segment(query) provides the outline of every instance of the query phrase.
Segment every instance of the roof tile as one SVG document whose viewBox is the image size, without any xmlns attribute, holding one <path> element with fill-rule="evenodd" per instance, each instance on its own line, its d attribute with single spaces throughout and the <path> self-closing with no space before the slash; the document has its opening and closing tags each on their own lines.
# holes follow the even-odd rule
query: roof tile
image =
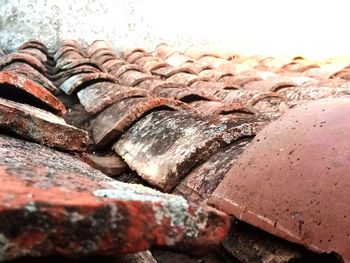
<svg viewBox="0 0 350 263">
<path fill-rule="evenodd" d="M 349 122 L 344 118 L 350 111 L 350 99 L 329 99 L 306 103 L 302 106 L 288 111 L 277 121 L 272 123 L 260 132 L 221 182 L 210 198 L 209 202 L 242 220 L 283 238 L 303 245 L 315 251 L 328 253 L 332 251 L 339 254 L 346 262 L 350 261 L 350 253 L 348 249 L 349 239 L 348 227 L 350 223 L 348 215 L 350 211 L 347 202 L 349 180 L 347 160 L 345 160 L 349 154 L 349 149 L 347 145 L 347 133 L 349 129 Z"/>
<path fill-rule="evenodd" d="M 0 197 L 1 239 L 6 243 L 1 252 L 1 260 L 7 260 L 26 255 L 40 256 L 60 253 L 69 256 L 82 256 L 92 254 L 131 253 L 145 250 L 151 245 L 174 247 L 178 246 L 185 250 L 207 249 L 221 241 L 229 227 L 227 215 L 209 207 L 190 204 L 182 197 L 163 194 L 157 191 L 138 185 L 130 185 L 113 180 L 76 159 L 68 155 L 31 143 L 0 135 L 0 171 L 1 185 Z"/>
</svg>

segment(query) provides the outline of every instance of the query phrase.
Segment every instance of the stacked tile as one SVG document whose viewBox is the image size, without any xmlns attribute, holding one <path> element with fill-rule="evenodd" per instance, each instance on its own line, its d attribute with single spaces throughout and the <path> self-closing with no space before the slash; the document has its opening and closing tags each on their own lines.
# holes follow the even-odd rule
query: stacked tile
<svg viewBox="0 0 350 263">
<path fill-rule="evenodd" d="M 220 114 L 227 115 L 231 113 L 235 114 L 237 112 L 245 113 L 249 114 L 255 111 L 242 101 L 226 102 L 220 100 L 210 89 L 196 88 L 202 85 L 206 86 L 210 85 L 214 87 L 226 88 L 222 83 L 213 83 L 209 77 L 200 75 L 196 73 L 199 71 L 198 66 L 193 60 L 175 51 L 172 54 L 171 60 L 164 59 L 165 55 L 160 52 L 160 57 L 155 54 L 149 53 L 141 49 L 133 49 L 124 53 L 124 59 L 139 66 L 158 79 L 145 81 L 139 86 L 151 91 L 152 95 L 171 98 L 180 100 L 189 104 L 194 108 L 202 115 L 215 115 Z"/>
<path fill-rule="evenodd" d="M 213 154 L 226 145 L 234 145 L 237 139 L 238 144 L 235 148 L 241 146 L 239 138 L 254 135 L 266 124 L 266 119 L 255 116 L 256 112 L 237 103 L 231 106 L 230 118 L 212 118 L 211 114 L 195 111 L 190 102 L 177 100 L 186 97 L 186 86 L 156 78 L 149 73 L 141 74 L 137 73 L 132 83 L 128 82 L 130 78 L 123 78 L 122 75 L 127 72 L 134 73 L 141 68 L 135 64 L 129 63 L 118 56 L 102 41 L 96 41 L 86 49 L 86 53 L 90 60 L 100 64 L 110 74 L 118 77 L 116 82 L 99 81 L 92 83 L 87 83 L 81 88 L 72 92 L 71 97 L 77 90 L 77 96 L 81 104 L 89 115 L 88 120 L 90 124 L 96 151 L 103 156 L 90 153 L 83 156 L 84 161 L 107 174 L 120 175 L 116 179 L 120 178 L 127 167 L 119 157 L 108 152 L 111 145 L 117 151 L 117 147 L 122 150 L 135 138 L 134 134 L 128 135 L 128 130 L 146 127 L 146 131 L 140 131 L 139 134 L 146 134 L 144 141 L 138 140 L 139 145 L 135 144 L 134 152 L 138 151 L 138 146 L 152 139 L 158 145 L 166 144 L 168 138 L 173 144 L 173 150 L 178 145 L 186 151 L 182 154 L 187 158 L 182 158 L 177 162 L 169 163 L 169 168 L 164 174 L 155 174 L 154 178 L 146 176 L 150 174 L 143 174 L 142 178 L 149 184 L 155 181 L 155 186 L 165 191 L 169 191 L 174 188 L 189 171 L 193 167 L 209 158 Z M 171 149 L 165 149 L 164 153 L 158 157 L 166 162 L 156 164 L 161 169 L 165 165 L 172 153 Z M 138 163 L 138 156 L 128 162 L 141 176 L 141 169 L 146 165 Z M 172 94 L 178 97 L 162 96 L 162 88 L 178 88 Z M 156 84 L 159 94 L 150 91 L 148 86 L 151 82 Z M 151 160 L 157 145 L 152 145 L 145 155 L 149 155 Z M 161 126 L 154 129 L 152 125 L 147 126 L 143 122 L 148 122 L 151 117 L 151 122 Z M 200 136 L 197 145 L 188 145 L 196 136 Z M 157 177 L 165 177 L 166 184 L 162 184 Z M 169 181 L 172 175 L 170 170 L 177 169 L 173 179 Z M 173 157 L 174 161 L 181 154 L 178 150 Z M 177 131 L 184 124 L 186 129 Z M 197 128 L 195 124 L 201 124 L 201 127 Z M 127 156 L 121 154 L 123 158 L 127 160 Z M 212 111 L 216 117 L 219 113 Z M 169 133 L 159 134 L 159 131 Z M 221 178 L 219 176 L 216 181 L 219 182 Z M 212 102 L 216 101 L 213 97 Z"/>
<path fill-rule="evenodd" d="M 226 54 L 220 54 L 204 50 L 200 51 L 192 49 L 188 49 L 183 52 L 177 51 L 166 45 L 159 45 L 154 53 L 154 55 L 165 62 L 171 63 L 171 68 L 176 65 L 180 65 L 180 67 L 191 68 L 193 72 L 191 78 L 189 73 L 177 77 L 180 83 L 184 83 L 188 84 L 195 90 L 205 92 L 218 98 L 220 102 L 227 106 L 233 103 L 240 103 L 245 105 L 245 107 L 252 107 L 262 112 L 282 112 L 289 108 L 281 96 L 272 92 L 260 91 L 247 91 L 241 88 L 243 84 L 256 80 L 265 79 L 277 74 L 265 71 L 260 71 L 253 69 L 250 65 L 242 63 L 237 57 Z M 186 83 L 185 79 L 193 79 L 194 81 Z M 279 106 L 276 108 L 276 103 Z"/>
<path fill-rule="evenodd" d="M 273 91 L 283 96 L 292 106 L 303 103 L 310 100 L 314 100 L 332 97 L 344 97 L 349 95 L 349 90 L 343 72 L 346 76 L 346 67 L 350 62 L 329 61 L 321 62 L 307 60 L 301 57 L 296 57 L 291 60 L 268 59 L 259 65 L 260 68 L 264 68 L 272 70 L 278 74 L 278 78 L 269 79 L 265 81 L 256 81 L 243 86 L 247 89 Z"/>
<path fill-rule="evenodd" d="M 234 160 L 231 155 L 238 156 L 251 139 L 271 118 L 260 114 L 254 108 L 245 106 L 243 102 L 228 103 L 220 100 L 213 96 L 207 95 L 193 99 L 193 92 L 190 96 L 181 96 L 189 90 L 196 90 L 188 87 L 188 83 L 175 83 L 165 79 L 165 75 L 161 76 L 159 70 L 157 78 L 145 77 L 145 73 L 136 86 L 130 89 L 141 87 L 151 91 L 149 96 L 171 97 L 175 99 L 179 99 L 198 111 L 181 110 L 176 113 L 162 110 L 144 116 L 133 125 L 119 140 L 119 136 L 124 132 L 118 126 L 120 108 L 130 107 L 129 102 L 142 100 L 138 98 L 131 98 L 123 105 L 119 103 L 100 114 L 91 122 L 95 133 L 95 143 L 100 146 L 112 145 L 115 150 L 139 176 L 155 187 L 168 192 L 173 190 L 184 195 L 194 201 L 203 202 L 208 198 Z M 95 57 L 99 56 L 97 51 L 92 48 L 94 44 L 101 54 L 106 54 L 106 58 L 100 56 L 100 60 L 115 66 L 106 69 L 110 72 L 116 72 L 125 67 L 133 71 L 143 66 L 145 72 L 152 72 L 157 68 L 167 68 L 169 74 L 186 73 L 184 68 L 178 68 L 141 49 L 134 49 L 124 53 L 124 60 L 113 53 L 105 43 L 100 40 L 98 46 L 96 41 L 90 48 Z M 216 165 L 218 171 L 211 174 L 210 187 L 206 186 L 206 180 L 202 180 L 203 177 L 210 177 L 208 173 L 212 165 Z M 224 83 L 205 81 L 209 85 L 219 85 L 224 89 Z M 242 102 L 249 98 L 249 94 L 242 98 Z M 188 63 L 188 59 L 182 56 L 183 62 Z M 192 171 L 197 166 L 204 168 L 199 169 Z M 203 81 L 198 79 L 197 83 Z"/>
<path fill-rule="evenodd" d="M 55 84 L 60 87 L 61 90 L 68 95 L 75 93 L 92 83 L 102 83 L 106 82 L 113 83 L 119 83 L 112 75 L 107 73 L 104 67 L 97 61 L 87 57 L 83 48 L 77 43 L 73 41 L 63 41 L 55 53 L 56 66 L 54 70 L 55 75 L 53 76 Z"/>
<path fill-rule="evenodd" d="M 244 57 L 190 48 L 182 53 L 165 44 L 160 45 L 151 53 L 139 48 L 125 52 L 121 58 L 103 41 L 96 41 L 85 49 L 77 41 L 63 40 L 54 53 L 50 53 L 44 45 L 35 39 L 22 44 L 16 53 L 4 54 L 0 58 L 1 115 L 0 122 L 2 129 L 47 146 L 67 151 L 82 151 L 90 142 L 92 148 L 80 155 L 82 159 L 93 167 L 120 180 L 135 180 L 167 192 L 177 193 L 198 204 L 205 204 L 231 169 L 248 149 L 253 138 L 266 124 L 279 117 L 292 106 L 306 101 L 332 97 L 343 97 L 348 95 L 348 62 L 316 62 L 297 57 L 290 59 L 263 58 L 258 56 Z M 97 245 L 94 250 L 82 243 L 77 251 L 59 247 L 59 253 L 75 254 L 108 253 L 109 249 L 120 252 L 132 252 L 142 250 L 153 244 L 188 248 L 188 242 L 210 246 L 220 241 L 227 227 L 226 217 L 214 210 L 189 204 L 185 201 L 144 188 L 135 188 L 113 181 L 111 188 L 109 179 L 101 174 L 97 176 L 103 187 L 95 183 L 96 175 L 86 171 L 85 166 L 73 157 L 54 151 L 46 154 L 54 156 L 52 161 L 47 164 L 54 170 L 58 159 L 74 171 L 83 171 L 74 175 L 82 187 L 87 183 L 84 191 L 86 200 L 101 193 L 102 202 L 96 205 L 96 211 L 102 207 L 115 206 L 115 202 L 128 208 L 120 216 L 133 221 L 128 231 L 133 233 L 143 219 L 153 223 L 155 231 L 137 228 L 142 238 L 131 236 L 124 238 L 125 247 L 112 235 L 102 237 L 112 242 L 107 246 Z M 265 234 L 255 235 L 253 230 L 237 226 L 223 244 L 226 251 L 242 261 L 249 262 L 256 258 L 265 261 L 283 262 L 305 256 L 305 251 L 286 242 L 281 245 L 281 240 Z M 159 206 L 162 211 L 169 209 L 189 218 L 177 231 L 177 236 L 173 237 L 172 219 L 151 221 L 154 215 L 145 213 L 145 218 L 137 218 L 132 212 L 140 213 L 130 202 L 145 208 Z M 200 235 L 192 239 L 187 237 L 187 231 L 194 231 L 189 226 L 196 218 L 198 209 L 205 209 L 204 217 L 209 214 L 218 220 L 219 224 L 209 223 L 203 233 L 212 229 L 216 234 L 207 239 Z M 5 137 L 2 142 L 3 148 L 10 147 L 28 156 L 27 149 L 37 146 Z M 26 248 L 32 255 L 53 253 L 56 245 L 52 242 L 52 249 L 37 247 Z M 15 252 L 14 256 L 6 249 L 6 258 L 19 256 L 24 247 L 10 240 Z M 81 216 L 89 222 L 88 214 L 82 213 L 79 209 L 88 203 L 75 203 L 72 198 L 66 205 L 77 208 Z M 27 181 L 34 168 L 27 165 L 23 172 L 29 176 L 10 183 L 17 184 Z M 81 189 L 64 186 L 74 198 Z M 87 234 L 89 242 L 97 244 L 100 237 Z M 34 243 L 47 244 L 47 238 L 33 239 Z M 37 202 L 48 193 L 39 189 Z M 56 212 L 58 199 L 48 205 Z M 91 133 L 92 141 L 88 142 L 88 133 L 74 127 L 80 127 Z M 51 187 L 61 183 L 54 181 L 45 182 Z M 3 164 L 6 169 L 14 169 L 8 161 Z M 78 235 L 68 236 L 74 242 L 82 236 Z M 107 215 L 103 220 L 107 222 L 115 220 Z M 35 177 L 35 186 L 44 184 Z M 120 196 L 138 196 L 137 200 Z M 6 153 L 3 159 L 9 159 L 10 153 Z M 218 259 L 215 253 L 207 257 Z M 131 242 L 132 237 L 139 246 Z M 39 161 L 41 156 L 33 155 Z M 46 147 L 39 151 L 45 153 Z M 76 167 L 67 162 L 76 163 Z M 57 177 L 63 177 L 59 171 Z M 26 163 L 21 159 L 16 162 Z"/>
<path fill-rule="evenodd" d="M 216 97 L 216 101 L 188 101 L 191 106 L 202 106 L 200 113 L 201 118 L 195 115 L 186 118 L 180 113 L 155 113 L 148 116 L 137 123 L 114 145 L 114 149 L 123 157 L 130 166 L 150 184 L 163 190 L 178 193 L 195 202 L 205 203 L 221 181 L 224 176 L 247 146 L 261 126 L 254 127 L 253 123 L 259 122 L 259 116 L 253 107 L 259 99 L 269 96 L 283 101 L 279 95 L 272 92 L 249 92 L 230 86 L 228 82 L 201 78 L 197 81 L 189 82 L 174 82 L 179 88 L 171 90 L 174 95 L 181 94 L 181 90 L 190 86 L 191 90 L 200 90 L 208 94 L 208 89 L 216 90 L 211 94 Z M 280 240 L 273 240 L 268 236 L 257 237 L 242 230 L 227 241 L 232 241 L 240 247 L 245 247 L 239 253 L 251 251 L 251 258 L 258 258 L 260 251 L 264 251 L 265 255 L 276 262 L 282 262 L 287 259 L 295 259 L 301 257 L 298 249 L 291 248 L 289 244 L 280 245 Z M 136 58 L 136 63 L 150 63 L 145 66 L 152 65 L 164 71 L 150 71 L 154 74 L 170 74 L 180 72 L 181 76 L 195 79 L 194 72 L 186 71 L 185 67 L 176 68 L 178 64 L 169 65 L 170 60 L 162 60 L 139 49 L 124 54 L 125 59 L 132 63 Z M 218 124 L 211 120 L 207 124 L 208 117 L 215 115 L 221 116 L 225 111 L 231 114 L 229 119 L 221 117 Z M 235 90 L 235 95 L 229 94 L 235 98 L 224 100 L 227 96 L 217 97 L 219 90 L 222 94 L 226 90 Z M 192 68 L 196 65 L 177 52 L 172 54 L 185 64 L 192 63 Z M 159 94 L 171 93 L 165 89 L 167 85 L 158 87 Z M 168 257 L 172 257 L 175 261 L 181 259 L 179 255 L 169 253 Z M 169 82 L 169 75 L 159 75 L 164 81 Z M 221 261 L 216 255 L 211 254 L 211 260 Z M 289 107 L 272 109 L 277 112 L 285 110 Z M 273 116 L 264 114 L 267 123 Z M 212 103 L 217 103 L 216 107 L 210 107 Z M 218 105 L 225 109 L 220 112 Z M 228 120 L 236 119 L 234 124 Z M 240 259 L 250 261 L 248 257 Z M 227 250 L 233 246 L 226 246 Z M 258 248 L 252 251 L 253 246 Z M 159 56 L 164 59 L 161 52 Z M 230 104 L 232 111 L 228 110 Z M 228 129 L 225 125 L 232 126 Z M 248 113 L 251 119 L 247 118 Z"/>
<path fill-rule="evenodd" d="M 89 57 L 101 63 L 109 73 L 114 75 L 118 79 L 119 84 L 88 86 L 78 92 L 78 97 L 85 110 L 94 115 L 90 122 L 96 149 L 108 150 L 111 146 L 127 163 L 134 170 L 148 183 L 164 191 L 170 191 L 178 185 L 181 180 L 196 165 L 204 162 L 220 149 L 226 145 L 233 143 L 241 137 L 254 136 L 268 121 L 262 116 L 256 116 L 255 111 L 238 103 L 232 104 L 227 112 L 232 116 L 219 116 L 225 109 L 220 111 L 215 103 L 212 107 L 195 104 L 190 97 L 188 102 L 185 97 L 199 95 L 190 90 L 185 84 L 174 83 L 168 80 L 162 80 L 160 76 L 155 76 L 135 62 L 142 59 L 146 62 L 147 53 L 140 49 L 132 50 L 124 59 L 114 53 L 110 47 L 103 41 L 96 41 L 87 48 Z M 201 95 L 200 100 L 221 103 L 213 96 Z M 199 106 L 203 108 L 202 112 L 195 111 Z M 156 148 L 160 146 L 164 148 L 161 152 Z M 204 108 L 211 111 L 204 114 Z M 170 156 L 175 162 L 170 162 Z M 198 144 L 193 143 L 196 139 Z M 146 169 L 147 165 L 152 168 Z M 183 149 L 181 153 L 178 149 Z"/>
<path fill-rule="evenodd" d="M 88 140 L 88 134 L 84 131 L 67 124 L 61 116 L 66 113 L 66 108 L 56 96 L 59 92 L 56 86 L 48 79 L 51 74 L 53 62 L 47 49 L 42 43 L 36 40 L 30 40 L 19 47 L 18 52 L 5 55 L 0 58 L 0 108 L 1 112 L 0 119 L 0 123 L 1 129 L 15 134 L 19 136 L 48 146 L 70 151 L 83 151 L 86 147 Z"/>
<path fill-rule="evenodd" d="M 205 74 L 214 77 L 218 81 L 222 81 L 227 85 L 242 89 L 242 91 L 232 90 L 229 92 L 219 92 L 216 88 L 216 95 L 227 102 L 242 100 L 249 103 L 261 111 L 285 111 L 288 107 L 283 103 L 278 101 L 285 99 L 291 107 L 306 101 L 330 97 L 343 97 L 349 94 L 347 85 L 345 81 L 350 61 L 343 61 L 317 62 L 306 60 L 301 57 L 296 57 L 292 59 L 281 59 L 254 57 L 234 57 L 234 58 L 211 52 L 194 52 L 190 49 L 181 54 L 189 56 L 208 69 L 204 69 Z M 172 56 L 178 56 L 176 52 L 172 51 L 169 47 L 162 45 L 160 51 L 155 52 L 162 57 L 166 57 L 166 61 L 171 61 Z M 214 85 L 204 84 L 197 84 L 198 86 L 203 85 L 207 89 Z M 252 100 L 246 99 L 253 96 Z"/>
<path fill-rule="evenodd" d="M 291 106 L 305 101 L 331 97 L 340 97 L 348 95 L 348 88 L 345 81 L 330 74 L 326 77 L 312 76 L 305 72 L 316 72 L 320 67 L 313 62 L 305 61 L 301 58 L 296 58 L 291 61 L 274 61 L 276 67 L 264 68 L 266 61 L 260 58 L 224 58 L 211 53 L 203 53 L 197 57 L 187 58 L 185 54 L 170 49 L 165 45 L 161 45 L 153 55 L 141 49 L 132 50 L 125 53 L 124 58 L 130 63 L 136 63 L 168 83 L 173 82 L 182 85 L 182 89 L 190 87 L 191 89 L 204 90 L 207 94 L 215 96 L 219 101 L 227 104 L 231 102 L 242 103 L 253 107 L 271 118 L 279 116 Z M 172 135 L 174 129 L 180 133 L 186 133 L 185 128 L 191 127 L 180 117 L 178 122 L 174 119 L 168 120 L 168 115 L 160 113 L 150 115 L 133 126 L 114 146 L 116 150 L 126 161 L 135 170 L 149 183 L 165 191 L 172 191 L 179 193 L 196 202 L 206 202 L 222 179 L 234 164 L 236 160 L 250 142 L 252 138 L 243 138 L 222 146 L 212 152 L 201 151 L 200 147 L 192 148 L 185 144 L 177 144 L 171 141 L 171 137 L 164 137 L 164 133 L 168 132 Z M 226 249 L 236 256 L 237 250 L 233 250 L 233 243 L 237 247 L 246 247 L 238 253 L 250 253 L 250 258 L 256 258 L 262 250 L 268 252 L 264 257 L 280 262 L 299 258 L 302 254 L 304 258 L 306 253 L 288 243 L 280 246 L 280 240 L 275 240 L 264 234 L 259 238 L 244 231 L 228 238 L 226 242 Z M 195 133 L 191 140 L 195 145 L 200 145 L 200 133 Z M 211 76 L 211 80 L 195 78 L 205 70 L 206 77 Z M 143 87 L 150 88 L 156 80 L 145 82 Z M 158 88 L 158 94 L 171 93 L 164 90 L 164 86 Z M 158 134 L 149 133 L 150 129 L 163 131 Z M 197 127 L 202 126 L 193 119 L 190 121 Z M 184 148 L 189 149 L 193 155 L 186 155 Z M 247 257 L 240 259 L 249 263 L 252 259 Z M 203 159 L 193 158 L 196 154 L 196 150 Z M 212 114 L 207 103 L 205 109 Z M 178 94 L 182 91 L 178 89 L 173 94 Z M 176 149 L 179 153 L 169 150 L 169 148 Z M 181 156 L 187 161 L 182 164 Z M 249 240 L 241 238 L 248 235 Z M 343 71 L 346 75 L 346 66 Z M 182 166 L 187 167 L 181 171 Z M 191 106 L 197 105 L 190 102 Z M 177 78 L 172 76 L 179 74 Z M 260 249 L 251 250 L 255 247 Z"/>
<path fill-rule="evenodd" d="M 98 146 L 113 142 L 116 138 L 136 121 L 150 111 L 156 109 L 186 110 L 191 107 L 177 100 L 151 97 L 146 90 L 122 85 L 119 80 L 106 70 L 105 63 L 116 55 L 99 50 L 100 40 L 85 50 L 75 41 L 68 40 L 62 41 L 58 49 L 52 55 L 43 44 L 36 40 L 29 40 L 20 47 L 17 53 L 5 55 L 0 58 L 0 98 L 0 119 L 1 131 L 7 135 L 0 135 L 1 155 L 1 179 L 4 183 L 0 203 L 0 214 L 3 227 L 1 238 L 0 260 L 7 260 L 25 255 L 36 256 L 48 255 L 57 253 L 70 256 L 81 256 L 93 254 L 129 253 L 145 250 L 151 245 L 167 246 L 182 250 L 189 250 L 198 253 L 218 244 L 224 237 L 229 225 L 227 216 L 217 210 L 188 203 L 183 197 L 164 194 L 142 186 L 124 184 L 113 180 L 88 166 L 70 155 L 61 153 L 43 146 L 53 147 L 65 151 L 85 151 L 89 138 L 87 132 L 67 124 L 61 116 L 66 118 L 80 106 L 88 113 L 85 121 L 91 123 L 94 131 L 102 128 L 102 133 L 106 131 L 100 143 L 95 137 Z M 100 158 L 90 153 L 83 153 L 83 159 L 89 159 L 98 169 L 114 166 L 105 173 L 120 173 L 126 169 L 119 157 L 108 155 L 108 159 Z M 83 95 L 87 90 L 98 96 L 106 90 L 114 98 L 102 102 L 97 108 L 89 107 Z M 9 137 L 14 134 L 44 146 Z M 146 257 L 136 255 L 131 257 L 130 261 L 136 260 L 141 261 Z M 76 92 L 82 105 L 75 103 Z M 118 91 L 121 97 L 117 98 L 111 90 Z M 58 98 L 62 99 L 69 108 L 68 114 L 65 106 Z M 99 117 L 101 121 L 99 128 L 92 125 L 99 125 Z M 71 116 L 73 120 L 78 116 Z"/>
<path fill-rule="evenodd" d="M 204 203 L 221 179 L 223 175 L 235 159 L 254 136 L 270 119 L 257 114 L 257 111 L 240 103 L 234 103 L 230 105 L 220 102 L 216 97 L 190 89 L 187 85 L 168 81 L 152 74 L 133 61 L 138 58 L 142 59 L 146 54 L 144 50 L 133 50 L 125 60 L 113 52 L 111 48 L 103 41 L 96 41 L 86 49 L 87 56 L 105 68 L 107 72 L 117 78 L 118 83 L 99 82 L 88 84 L 78 91 L 77 95 L 81 104 L 90 115 L 89 121 L 94 141 L 94 154 L 85 154 L 83 159 L 91 165 L 107 174 L 112 175 L 118 180 L 125 180 L 125 176 L 130 177 L 140 176 L 144 181 L 138 179 L 135 181 L 150 185 L 167 192 L 173 191 L 183 195 L 188 199 L 197 203 Z M 209 163 L 215 163 L 218 173 L 211 173 L 212 182 L 209 187 L 205 180 L 200 181 L 209 172 L 205 168 L 199 172 L 190 172 L 194 167 L 199 166 L 208 167 Z M 129 166 L 138 174 L 125 173 Z M 221 167 L 224 162 L 214 162 L 223 156 L 226 167 Z M 199 199 L 190 198 L 193 193 L 198 193 Z M 110 149 L 115 150 L 115 154 L 111 154 Z M 181 180 L 188 176 L 189 180 Z M 127 182 L 135 180 L 127 178 Z M 186 189 L 193 189 L 192 193 Z M 230 157 L 233 152 L 235 157 Z M 129 74 L 127 78 L 124 74 Z M 196 96 L 196 100 L 191 99 Z"/>
</svg>

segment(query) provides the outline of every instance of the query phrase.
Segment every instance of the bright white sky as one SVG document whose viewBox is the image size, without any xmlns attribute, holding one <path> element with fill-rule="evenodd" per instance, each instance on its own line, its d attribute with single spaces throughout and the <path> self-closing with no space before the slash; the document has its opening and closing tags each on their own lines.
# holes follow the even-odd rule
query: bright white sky
<svg viewBox="0 0 350 263">
<path fill-rule="evenodd" d="M 142 1 L 142 8 L 147 22 L 153 25 L 156 33 L 171 39 L 177 35 L 194 39 L 205 39 L 209 42 L 215 42 L 222 48 L 236 50 L 242 52 L 277 54 L 305 55 L 318 58 L 341 55 L 350 55 L 350 1 L 342 0 L 317 1 L 313 0 L 246 0 L 236 1 L 232 0 L 196 1 L 183 0 L 171 1 L 155 0 L 157 1 Z"/>
<path fill-rule="evenodd" d="M 0 0 L 0 25 L 3 24 L 3 30 L 0 30 L 0 45 L 10 45 L 15 47 L 30 37 L 38 37 L 43 39 L 50 47 L 54 46 L 58 38 L 75 38 L 89 43 L 96 39 L 107 39 L 117 48 L 123 49 L 137 46 L 151 49 L 161 42 L 174 42 L 180 48 L 185 48 L 190 45 L 215 44 L 217 48 L 239 53 L 252 53 L 264 55 L 273 55 L 302 56 L 319 59 L 335 56 L 350 56 L 350 0 L 209 0 L 120 0 L 116 1 L 104 0 L 72 0 L 68 1 L 56 0 L 30 0 L 26 1 L 16 0 L 6 1 Z"/>
</svg>

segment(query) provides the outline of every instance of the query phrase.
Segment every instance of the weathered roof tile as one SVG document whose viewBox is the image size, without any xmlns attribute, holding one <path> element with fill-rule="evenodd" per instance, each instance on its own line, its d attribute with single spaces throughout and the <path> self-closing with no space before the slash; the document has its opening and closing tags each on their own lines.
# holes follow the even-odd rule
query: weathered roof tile
<svg viewBox="0 0 350 263">
<path fill-rule="evenodd" d="M 178 184 L 180 179 L 186 175 L 195 165 L 207 159 L 216 152 L 223 146 L 241 137 L 254 135 L 262 126 L 264 122 L 255 121 L 254 117 L 250 124 L 245 120 L 234 120 L 225 123 L 218 120 L 212 120 L 206 119 L 192 113 L 186 112 L 159 111 L 150 114 L 139 121 L 129 129 L 113 147 L 116 151 L 128 164 L 132 169 L 136 170 L 139 175 L 152 185 L 164 191 L 170 191 Z"/>
<path fill-rule="evenodd" d="M 350 127 L 346 117 L 350 111 L 350 99 L 330 99 L 311 102 L 290 110 L 282 116 L 279 120 L 272 123 L 260 132 L 239 158 L 214 192 L 209 202 L 242 220 L 290 241 L 301 244 L 314 251 L 329 253 L 334 252 L 340 255 L 346 263 L 350 261 L 350 253 L 347 247 L 350 241 L 348 229 L 350 225 L 348 199 L 348 189 L 349 181 L 347 159 L 349 152 L 347 135 Z"/>
<path fill-rule="evenodd" d="M 4 245 L 0 255 L 1 260 L 7 260 L 26 255 L 37 256 L 60 254 L 71 256 L 82 256 L 92 254 L 130 253 L 146 250 L 152 245 L 175 247 L 191 250 L 205 249 L 217 244 L 224 238 L 229 226 L 227 215 L 209 207 L 192 205 L 180 196 L 167 195 L 140 185 L 131 185 L 115 181 L 76 159 L 68 155 L 31 143 L 0 135 L 0 178 L 2 182 L 0 196 L 1 239 Z"/>
<path fill-rule="evenodd" d="M 88 140 L 88 134 L 84 131 L 76 128 L 65 123 L 65 120 L 49 112 L 24 104 L 22 104 L 0 98 L 0 127 L 27 139 L 32 140 L 51 147 L 55 147 L 69 151 L 81 151 L 86 148 Z"/>
<path fill-rule="evenodd" d="M 116 102 L 100 113 L 97 117 L 92 120 L 91 124 L 93 132 L 93 136 L 96 145 L 100 147 L 110 143 L 117 139 L 126 129 L 142 116 L 150 111 L 159 109 L 160 108 L 166 108 L 174 110 L 189 109 L 190 107 L 180 101 L 164 98 L 139 98 L 127 98 Z"/>
<path fill-rule="evenodd" d="M 28 104 L 31 102 L 37 106 L 47 109 L 60 115 L 64 115 L 66 113 L 66 109 L 64 105 L 53 95 L 47 90 L 39 84 L 28 78 L 12 72 L 4 71 L 0 71 L 0 91 L 3 90 L 2 94 L 0 94 L 0 97 L 8 98 L 19 101 L 23 101 L 23 96 L 27 96 L 26 100 Z M 23 95 L 16 96 L 16 94 L 21 94 Z"/>
</svg>

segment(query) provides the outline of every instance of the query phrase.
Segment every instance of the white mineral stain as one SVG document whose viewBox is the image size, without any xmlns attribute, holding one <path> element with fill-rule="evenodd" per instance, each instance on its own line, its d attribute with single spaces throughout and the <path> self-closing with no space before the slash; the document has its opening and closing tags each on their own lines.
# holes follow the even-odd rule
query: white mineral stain
<svg viewBox="0 0 350 263">
<path fill-rule="evenodd" d="M 26 211 L 32 212 L 36 212 L 37 210 L 37 208 L 35 202 L 31 202 L 29 203 L 24 207 L 28 210 Z"/>
<path fill-rule="evenodd" d="M 170 221 L 170 226 L 183 231 L 184 235 L 188 237 L 196 237 L 200 231 L 206 227 L 207 219 L 205 215 L 201 209 L 197 210 L 194 216 L 189 216 L 189 204 L 183 197 L 170 194 L 165 194 L 153 189 L 145 187 L 141 185 L 132 185 L 119 182 L 110 182 L 108 183 L 111 188 L 102 189 L 98 189 L 93 192 L 96 197 L 104 197 L 116 199 L 124 201 L 131 201 L 150 202 L 154 213 L 156 224 L 161 225 L 165 219 Z M 166 233 L 166 242 L 168 246 L 173 245 L 180 241 L 182 235 L 171 233 Z M 118 211 L 116 206 L 115 210 L 111 209 L 111 216 L 117 218 Z"/>
<path fill-rule="evenodd" d="M 76 211 L 71 213 L 70 214 L 70 221 L 73 223 L 83 220 L 85 217 L 77 212 Z"/>
</svg>

